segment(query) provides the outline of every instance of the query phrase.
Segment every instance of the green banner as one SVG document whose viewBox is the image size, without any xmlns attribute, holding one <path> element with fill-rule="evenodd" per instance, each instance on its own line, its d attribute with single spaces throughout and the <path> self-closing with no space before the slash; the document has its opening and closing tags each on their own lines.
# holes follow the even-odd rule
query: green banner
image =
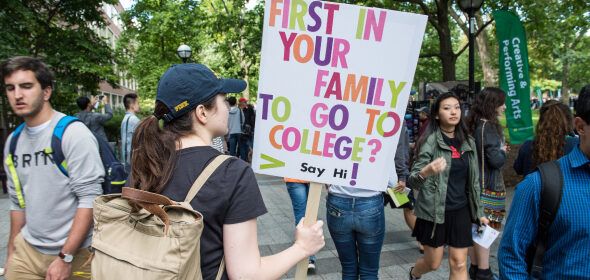
<svg viewBox="0 0 590 280">
<path fill-rule="evenodd" d="M 526 37 L 524 28 L 517 15 L 509 11 L 503 10 L 493 11 L 493 15 L 496 22 L 496 36 L 498 40 L 499 48 L 499 66 L 500 86 L 506 93 L 506 113 L 507 125 L 509 130 L 510 140 L 511 144 L 521 144 L 526 140 L 533 139 L 533 127 L 530 103 L 530 85 L 528 55 Z"/>
</svg>

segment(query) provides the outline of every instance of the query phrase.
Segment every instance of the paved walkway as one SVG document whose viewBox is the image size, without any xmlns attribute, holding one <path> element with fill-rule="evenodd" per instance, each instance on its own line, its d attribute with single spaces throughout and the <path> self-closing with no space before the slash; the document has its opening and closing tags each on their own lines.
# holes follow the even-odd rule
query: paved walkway
<svg viewBox="0 0 590 280">
<path fill-rule="evenodd" d="M 263 175 L 257 175 L 258 180 L 265 203 L 268 209 L 268 213 L 258 219 L 258 233 L 261 255 L 267 255 L 279 252 L 292 244 L 294 233 L 294 221 L 291 204 L 286 188 L 281 178 L 272 177 Z M 386 208 L 386 234 L 381 256 L 379 275 L 381 279 L 407 279 L 408 271 L 420 255 L 417 245 L 410 232 L 404 222 L 402 210 Z M 324 234 L 326 238 L 326 245 L 317 255 L 317 273 L 307 279 L 341 279 L 341 268 L 335 248 L 326 226 L 324 226 Z M 4 263 L 6 255 L 6 244 L 10 227 L 9 214 L 9 203 L 6 195 L 0 195 L 0 267 Z M 445 259 L 441 267 L 438 271 L 427 274 L 422 279 L 426 280 L 433 279 L 448 279 L 449 270 L 445 252 Z M 491 265 L 493 270 L 497 272 L 497 251 L 498 241 L 492 248 Z M 325 191 L 323 192 L 320 206 L 318 219 L 325 220 Z M 281 279 L 292 279 L 295 273 L 293 269 Z M 513 189 L 509 189 L 507 205 L 510 205 Z"/>
</svg>

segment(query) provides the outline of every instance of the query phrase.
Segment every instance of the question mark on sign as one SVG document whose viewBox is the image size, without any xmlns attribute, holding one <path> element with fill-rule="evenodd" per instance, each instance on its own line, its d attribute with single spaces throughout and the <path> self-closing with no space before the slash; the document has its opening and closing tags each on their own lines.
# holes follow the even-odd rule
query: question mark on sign
<svg viewBox="0 0 590 280">
<path fill-rule="evenodd" d="M 369 159 L 370 162 L 374 162 L 375 161 L 375 157 L 374 156 L 381 150 L 382 146 L 382 144 L 380 140 L 376 139 L 372 139 L 368 141 L 368 145 L 370 146 L 374 146 L 371 152 L 371 156 Z"/>
</svg>

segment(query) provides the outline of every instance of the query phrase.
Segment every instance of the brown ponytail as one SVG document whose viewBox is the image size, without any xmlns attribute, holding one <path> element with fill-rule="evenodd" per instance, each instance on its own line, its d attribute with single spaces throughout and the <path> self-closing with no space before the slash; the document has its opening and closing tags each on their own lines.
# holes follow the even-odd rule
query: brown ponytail
<svg viewBox="0 0 590 280">
<path fill-rule="evenodd" d="M 133 151 L 131 161 L 131 166 L 130 187 L 152 192 L 157 193 L 161 193 L 164 189 L 171 178 L 177 159 L 177 150 L 182 148 L 180 139 L 193 133 L 193 110 L 169 122 L 165 122 L 161 128 L 158 121 L 170 110 L 163 103 L 156 101 L 155 109 L 153 115 L 144 119 L 140 122 L 133 135 L 132 143 Z M 201 104 L 207 109 L 211 109 L 215 107 L 215 97 Z"/>
</svg>

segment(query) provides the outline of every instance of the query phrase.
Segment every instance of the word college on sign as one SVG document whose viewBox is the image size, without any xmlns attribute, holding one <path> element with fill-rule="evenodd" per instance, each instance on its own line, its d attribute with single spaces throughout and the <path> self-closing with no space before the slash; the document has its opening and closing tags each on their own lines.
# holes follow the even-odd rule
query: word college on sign
<svg viewBox="0 0 590 280">
<path fill-rule="evenodd" d="M 402 123 L 400 116 L 404 113 L 425 26 L 425 18 L 410 14 L 329 2 L 294 0 L 269 0 L 266 5 L 258 100 L 259 110 L 255 140 L 254 165 L 257 172 L 334 184 L 354 186 L 373 189 L 384 188 L 389 171 L 377 176 L 370 171 L 384 171 L 393 165 L 385 158 L 393 158 Z M 408 40 L 407 46 L 400 47 L 400 38 Z M 395 61 L 399 61 L 398 70 L 392 70 Z M 393 55 L 389 52 L 396 51 L 396 46 L 402 51 Z M 400 24 L 395 24 L 394 17 L 400 17 Z M 411 25 L 411 32 L 403 32 Z"/>
</svg>

